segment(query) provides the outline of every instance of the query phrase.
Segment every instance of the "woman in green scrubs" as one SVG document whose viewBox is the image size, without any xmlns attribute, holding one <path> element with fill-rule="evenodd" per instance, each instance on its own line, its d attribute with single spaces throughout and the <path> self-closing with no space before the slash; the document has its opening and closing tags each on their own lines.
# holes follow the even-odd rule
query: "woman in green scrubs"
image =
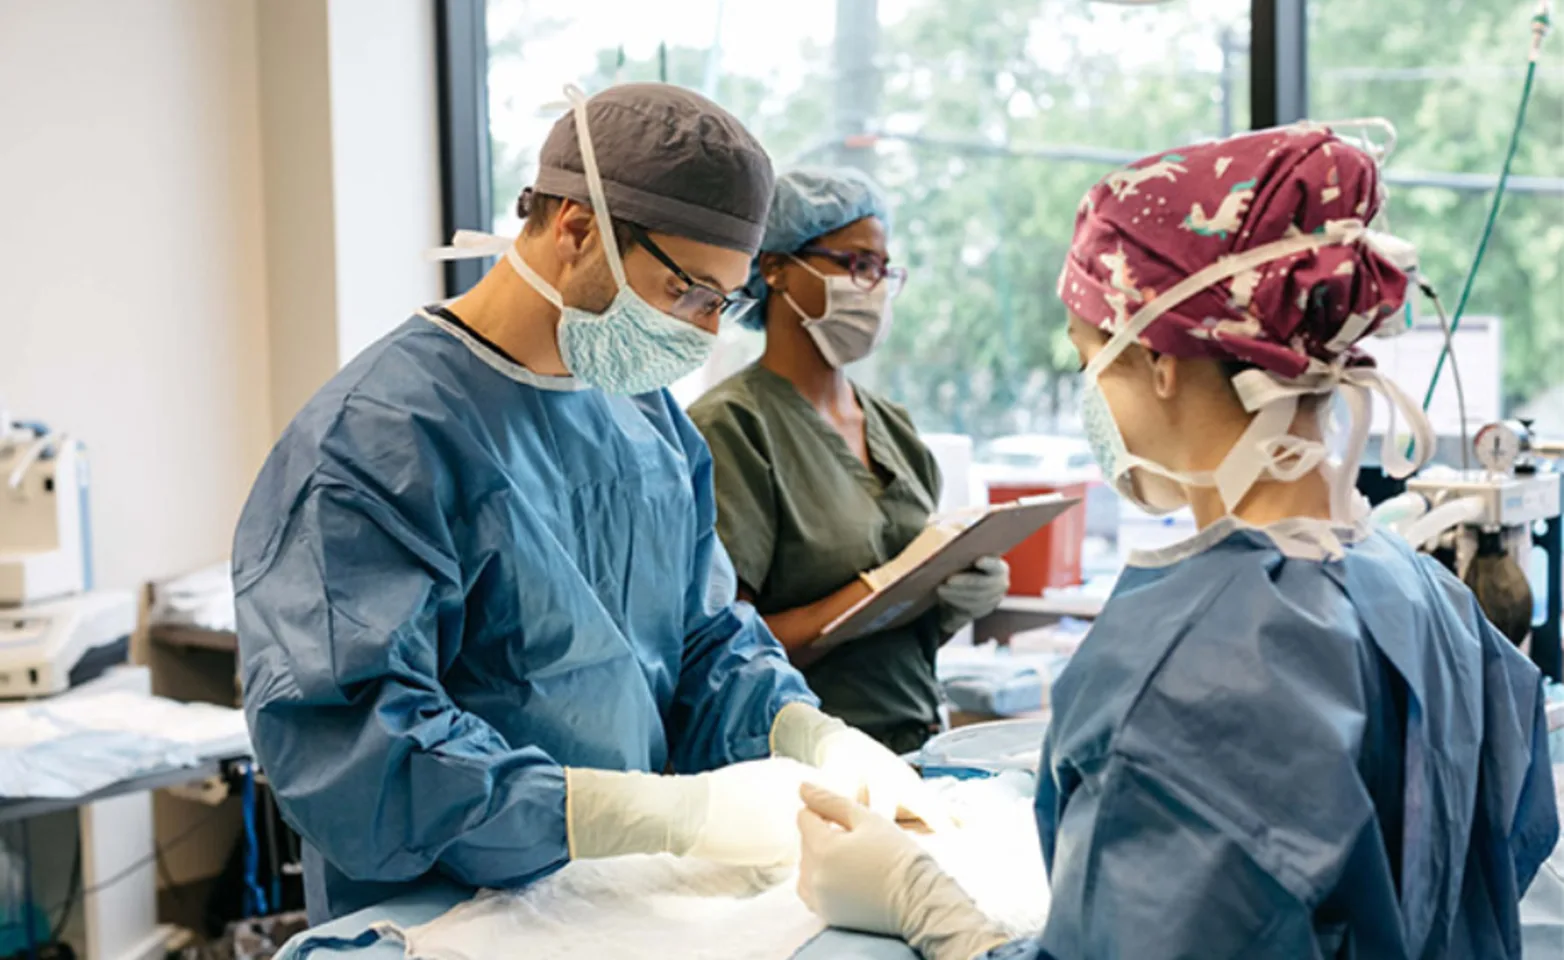
<svg viewBox="0 0 1564 960">
<path fill-rule="evenodd" d="M 822 708 L 901 753 L 917 749 L 939 726 L 935 657 L 938 647 L 964 624 L 995 609 L 1008 588 L 1008 568 L 994 557 L 942 585 L 935 609 L 907 625 L 851 641 L 822 654 L 811 647 L 827 625 L 886 581 L 893 562 L 925 527 L 940 497 L 940 471 L 905 410 L 848 379 L 842 368 L 872 353 L 889 330 L 892 302 L 906 280 L 906 271 L 891 264 L 887 244 L 890 215 L 880 187 L 852 169 L 800 169 L 779 177 L 765 237 L 747 292 L 759 301 L 749 318 L 766 332 L 766 349 L 759 362 L 717 386 L 689 410 L 713 451 L 719 535 L 733 558 L 742 598 L 753 602 L 822 700 Z"/>
</svg>

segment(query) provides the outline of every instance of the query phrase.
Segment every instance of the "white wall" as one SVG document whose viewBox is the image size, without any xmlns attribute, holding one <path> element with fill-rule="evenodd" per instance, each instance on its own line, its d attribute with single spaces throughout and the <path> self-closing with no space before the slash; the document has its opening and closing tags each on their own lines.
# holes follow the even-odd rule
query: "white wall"
<svg viewBox="0 0 1564 960">
<path fill-rule="evenodd" d="M 0 296 L 0 391 L 16 414 L 42 419 L 85 440 L 91 460 L 98 583 L 123 587 L 226 557 L 236 513 L 269 442 L 265 269 L 254 0 L 48 0 L 0 0 Z"/>
<path fill-rule="evenodd" d="M 225 558 L 239 508 L 274 437 L 320 384 L 358 351 L 441 293 L 439 270 L 421 254 L 440 239 L 433 0 L 0 0 L 0 297 L 0 398 L 19 416 L 42 419 L 85 440 L 92 461 L 95 550 L 100 585 L 130 586 Z"/>
<path fill-rule="evenodd" d="M 439 271 L 421 255 L 440 240 L 432 0 L 11 0 L 0 0 L 0 384 L 0 395 L 16 415 L 47 421 L 84 439 L 92 461 L 96 570 L 100 585 L 130 586 L 225 559 L 240 506 L 273 439 L 304 402 L 347 358 L 440 293 Z M 169 867 L 181 881 L 217 871 L 236 827 L 230 817 L 172 853 Z M 156 812 L 161 838 L 182 833 L 203 810 L 160 796 Z"/>
<path fill-rule="evenodd" d="M 319 0 L 258 0 L 258 29 L 261 143 L 265 190 L 265 240 L 268 270 L 270 377 L 270 421 L 277 433 L 339 365 L 335 333 L 336 293 L 330 78 L 326 5 Z"/>
<path fill-rule="evenodd" d="M 258 7 L 262 133 L 270 294 L 271 404 L 273 423 L 280 429 L 332 372 L 419 307 L 440 297 L 442 286 L 438 266 L 424 259 L 423 251 L 440 243 L 439 163 L 434 54 L 434 16 L 432 0 L 262 0 Z"/>
<path fill-rule="evenodd" d="M 332 79 L 331 110 L 335 193 L 338 355 L 348 359 L 409 315 L 412 309 L 442 297 L 443 285 L 439 265 L 424 258 L 426 249 L 443 243 L 439 180 L 438 126 L 434 61 L 435 38 L 433 6 L 426 0 L 332 0 L 329 10 L 329 44 Z"/>
</svg>

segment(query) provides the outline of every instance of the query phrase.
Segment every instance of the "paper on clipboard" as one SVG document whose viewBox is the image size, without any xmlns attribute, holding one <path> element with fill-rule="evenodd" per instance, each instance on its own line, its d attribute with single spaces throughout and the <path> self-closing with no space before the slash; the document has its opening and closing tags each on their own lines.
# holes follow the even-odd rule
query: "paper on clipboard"
<svg viewBox="0 0 1564 960">
<path fill-rule="evenodd" d="M 1004 555 L 1081 501 L 1077 498 L 1048 494 L 993 506 L 964 521 L 965 529 L 893 583 L 860 602 L 832 622 L 810 648 L 823 651 L 854 639 L 905 624 L 922 615 L 936 603 L 936 589 L 952 575 L 971 568 L 982 557 Z"/>
</svg>

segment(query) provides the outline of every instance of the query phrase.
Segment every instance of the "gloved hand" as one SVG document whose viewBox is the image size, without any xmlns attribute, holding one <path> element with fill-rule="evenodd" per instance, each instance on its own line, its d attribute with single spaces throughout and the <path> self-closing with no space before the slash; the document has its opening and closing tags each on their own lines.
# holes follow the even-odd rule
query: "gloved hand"
<svg viewBox="0 0 1564 960">
<path fill-rule="evenodd" d="M 684 776 L 662 776 L 648 773 L 566 768 L 566 815 L 571 859 L 603 858 L 623 855 L 667 853 L 741 866 L 772 866 L 796 862 L 799 848 L 796 820 L 800 807 L 799 786 L 818 773 L 789 759 L 769 759 L 736 764 L 707 773 Z"/>
<path fill-rule="evenodd" d="M 947 634 L 952 633 L 964 626 L 995 611 L 1006 596 L 1010 585 L 1009 565 L 999 557 L 985 557 L 978 560 L 972 569 L 952 575 L 936 591 L 940 606 L 941 628 Z"/>
<path fill-rule="evenodd" d="M 779 712 L 770 731 L 773 754 L 794 759 L 819 769 L 823 782 L 858 800 L 883 816 L 894 819 L 901 812 L 921 820 L 932 829 L 939 830 L 954 825 L 949 810 L 906 762 L 869 736 L 804 703 L 790 703 Z"/>
<path fill-rule="evenodd" d="M 971 960 L 1006 942 L 1008 938 L 972 902 L 965 893 L 912 838 L 889 821 L 840 796 L 807 784 L 802 793 L 806 808 L 798 814 L 802 851 L 798 891 L 805 904 L 831 926 L 900 937 L 929 960 Z"/>
<path fill-rule="evenodd" d="M 874 592 L 878 592 L 903 577 L 925 559 L 940 549 L 958 535 L 962 529 L 959 525 L 935 524 L 928 526 L 899 554 L 888 563 L 873 570 L 860 574 L 860 580 Z"/>
</svg>

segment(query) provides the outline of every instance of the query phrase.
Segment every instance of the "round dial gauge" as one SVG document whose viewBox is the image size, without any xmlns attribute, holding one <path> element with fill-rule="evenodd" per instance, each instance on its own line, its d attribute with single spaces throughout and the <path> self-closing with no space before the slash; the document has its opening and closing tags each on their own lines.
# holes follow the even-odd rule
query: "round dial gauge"
<svg viewBox="0 0 1564 960">
<path fill-rule="evenodd" d="M 1474 442 L 1475 452 L 1480 463 L 1489 470 L 1498 473 L 1507 473 L 1513 468 L 1520 451 L 1520 439 L 1514 430 L 1501 423 L 1493 423 L 1482 428 L 1476 436 Z"/>
</svg>

